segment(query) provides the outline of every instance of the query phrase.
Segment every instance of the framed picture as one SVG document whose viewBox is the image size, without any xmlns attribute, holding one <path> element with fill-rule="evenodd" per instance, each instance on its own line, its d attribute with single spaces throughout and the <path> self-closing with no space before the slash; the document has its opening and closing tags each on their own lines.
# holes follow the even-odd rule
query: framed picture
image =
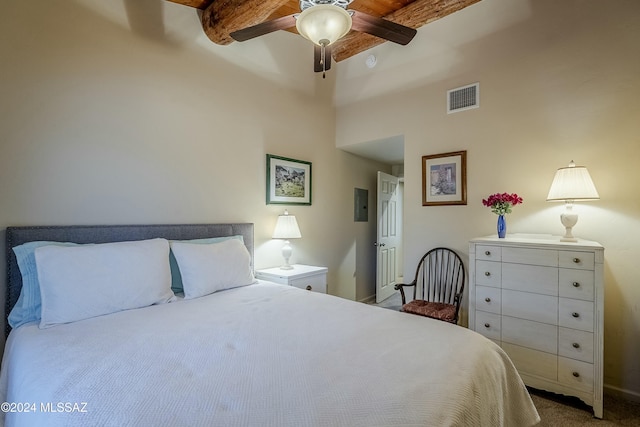
<svg viewBox="0 0 640 427">
<path fill-rule="evenodd" d="M 266 181 L 267 185 L 266 194 L 266 204 L 272 204 L 303 205 L 311 205 L 312 173 L 311 166 L 311 162 L 298 160 L 267 154 L 266 161 Z"/>
<path fill-rule="evenodd" d="M 428 206 L 451 205 L 467 205 L 466 176 L 466 151 L 460 151 L 441 154 L 422 156 L 422 206 Z"/>
</svg>

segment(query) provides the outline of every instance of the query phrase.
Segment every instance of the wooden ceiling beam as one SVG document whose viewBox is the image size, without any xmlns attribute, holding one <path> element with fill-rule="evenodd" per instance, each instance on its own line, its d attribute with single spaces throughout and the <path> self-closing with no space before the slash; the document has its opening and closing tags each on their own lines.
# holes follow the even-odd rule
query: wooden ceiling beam
<svg viewBox="0 0 640 427">
<path fill-rule="evenodd" d="M 415 29 L 462 9 L 481 0 L 417 0 L 383 18 Z M 384 43 L 385 40 L 368 34 L 352 31 L 344 37 L 333 44 L 332 52 L 333 58 L 337 61 L 341 61 L 375 46 Z"/>
<path fill-rule="evenodd" d="M 218 0 L 213 2 L 203 11 L 201 19 L 203 29 L 206 34 L 215 44 L 226 45 L 234 40 L 228 35 L 234 31 L 255 25 L 264 21 L 278 8 L 290 0 Z"/>
</svg>

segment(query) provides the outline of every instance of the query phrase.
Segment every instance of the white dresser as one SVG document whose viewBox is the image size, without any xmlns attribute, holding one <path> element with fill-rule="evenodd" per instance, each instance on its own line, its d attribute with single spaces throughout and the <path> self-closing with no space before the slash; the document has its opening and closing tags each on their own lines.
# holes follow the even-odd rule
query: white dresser
<svg viewBox="0 0 640 427">
<path fill-rule="evenodd" d="M 311 291 L 323 293 L 327 293 L 327 268 L 323 267 L 294 264 L 290 270 L 284 270 L 278 267 L 256 270 L 255 276 L 259 279 L 271 281 L 276 283 L 288 285 Z"/>
<path fill-rule="evenodd" d="M 577 397 L 593 407 L 594 415 L 601 419 L 603 414 L 603 311 L 604 287 L 603 272 L 604 248 L 597 242 L 580 240 L 576 243 L 560 242 L 559 237 L 548 235 L 512 234 L 503 239 L 495 237 L 478 238 L 470 241 L 469 252 L 469 327 L 496 342 L 507 352 L 526 384 L 532 387 Z"/>
</svg>

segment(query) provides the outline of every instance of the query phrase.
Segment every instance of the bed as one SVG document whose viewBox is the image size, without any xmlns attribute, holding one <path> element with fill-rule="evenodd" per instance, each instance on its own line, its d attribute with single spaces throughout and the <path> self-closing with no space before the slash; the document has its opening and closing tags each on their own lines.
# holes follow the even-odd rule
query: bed
<svg viewBox="0 0 640 427">
<path fill-rule="evenodd" d="M 7 313 L 17 305 L 15 313 L 23 309 L 33 277 L 24 276 L 14 250 L 32 245 L 41 293 L 40 318 L 30 321 L 26 315 L 16 321 L 7 338 L 0 377 L 1 420 L 5 426 L 487 426 L 530 426 L 540 419 L 524 385 L 508 357 L 497 345 L 472 331 L 454 325 L 300 289 L 253 279 L 253 224 L 208 224 L 188 225 L 35 227 L 11 227 L 7 229 Z M 99 255 L 112 270 L 96 272 L 93 263 Z M 176 262 L 183 288 L 175 288 Z M 122 289 L 110 284 L 121 281 L 129 287 Z"/>
</svg>

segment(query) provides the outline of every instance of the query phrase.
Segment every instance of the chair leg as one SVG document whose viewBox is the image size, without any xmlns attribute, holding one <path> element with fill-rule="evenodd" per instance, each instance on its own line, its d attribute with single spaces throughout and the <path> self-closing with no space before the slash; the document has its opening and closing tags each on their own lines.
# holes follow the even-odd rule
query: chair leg
<svg viewBox="0 0 640 427">
<path fill-rule="evenodd" d="M 405 305 L 406 303 L 405 295 L 404 292 L 403 287 L 400 287 L 399 290 L 401 294 L 401 299 L 402 305 Z"/>
</svg>

